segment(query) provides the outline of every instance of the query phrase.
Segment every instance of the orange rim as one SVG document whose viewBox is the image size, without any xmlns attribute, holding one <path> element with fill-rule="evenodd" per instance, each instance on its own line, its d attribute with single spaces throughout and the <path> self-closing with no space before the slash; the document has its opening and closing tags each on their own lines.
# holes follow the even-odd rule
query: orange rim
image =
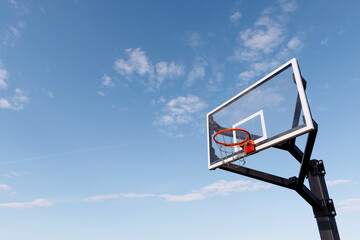
<svg viewBox="0 0 360 240">
<path fill-rule="evenodd" d="M 213 140 L 218 144 L 220 144 L 227 147 L 241 147 L 247 144 L 248 144 L 251 139 L 251 136 L 249 132 L 243 129 L 235 128 L 231 128 L 229 129 L 225 129 L 218 132 L 213 136 Z M 221 142 L 217 140 L 216 141 L 216 136 L 222 133 L 226 132 L 228 131 L 240 131 L 245 133 L 249 136 L 247 138 L 239 142 L 235 143 L 227 143 Z"/>
</svg>

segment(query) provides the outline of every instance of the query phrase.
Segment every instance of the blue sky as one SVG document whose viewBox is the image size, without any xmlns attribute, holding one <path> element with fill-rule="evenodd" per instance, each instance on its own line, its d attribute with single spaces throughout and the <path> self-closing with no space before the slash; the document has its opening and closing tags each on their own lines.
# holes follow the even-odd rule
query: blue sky
<svg viewBox="0 0 360 240">
<path fill-rule="evenodd" d="M 324 159 L 330 196 L 334 199 L 338 215 L 336 219 L 341 237 L 345 239 L 358 239 L 357 225 L 360 208 L 358 145 L 358 135 L 360 71 L 358 57 L 360 52 L 359 3 L 355 1 L 344 3 L 336 1 L 113 1 L 34 1 L 0 0 L 0 7 L 0 236 L 5 240 L 31 239 L 208 239 L 320 239 L 310 206 L 294 192 L 220 170 L 207 171 L 206 113 L 236 94 L 249 85 L 294 57 L 298 59 L 302 73 L 308 83 L 307 94 L 312 114 L 320 127 L 312 158 Z M 261 153 L 269 162 L 294 161 L 290 156 L 269 150 Z M 277 165 L 275 172 L 291 177 L 286 165 Z M 255 155 L 249 161 L 256 161 Z"/>
</svg>

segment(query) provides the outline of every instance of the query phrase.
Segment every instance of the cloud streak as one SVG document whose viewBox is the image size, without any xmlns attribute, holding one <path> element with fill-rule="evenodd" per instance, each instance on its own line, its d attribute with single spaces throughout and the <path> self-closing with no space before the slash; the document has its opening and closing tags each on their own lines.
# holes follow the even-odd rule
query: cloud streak
<svg viewBox="0 0 360 240">
<path fill-rule="evenodd" d="M 194 190 L 190 193 L 179 195 L 164 194 L 160 196 L 167 201 L 176 202 L 188 202 L 201 200 L 209 198 L 215 196 L 226 196 L 234 192 L 250 192 L 270 188 L 270 185 L 264 183 L 241 180 L 235 181 L 229 181 L 221 180 L 219 181 L 204 187 L 198 190 Z"/>
<path fill-rule="evenodd" d="M 20 209 L 38 207 L 49 207 L 53 205 L 54 204 L 50 201 L 46 199 L 40 199 L 42 198 L 27 202 L 18 202 L 2 203 L 1 202 L 0 207 L 5 208 L 11 208 Z"/>
<path fill-rule="evenodd" d="M 22 176 L 20 175 L 23 175 L 17 172 L 11 171 L 13 172 L 8 173 L 10 174 L 5 174 L 4 177 L 10 178 Z"/>
<path fill-rule="evenodd" d="M 110 199 L 116 199 L 120 197 L 120 195 L 118 194 L 109 194 L 105 195 L 103 194 L 99 194 L 101 195 L 97 195 L 84 199 L 83 201 L 87 202 L 94 201 L 100 201 Z"/>
<path fill-rule="evenodd" d="M 214 183 L 197 190 L 192 190 L 191 192 L 183 194 L 153 194 L 149 193 L 147 194 L 125 193 L 118 194 L 96 195 L 85 199 L 82 201 L 88 202 L 92 202 L 123 198 L 141 198 L 156 197 L 161 198 L 168 202 L 190 202 L 202 200 L 207 199 L 211 197 L 218 196 L 226 196 L 232 193 L 237 192 L 249 192 L 267 189 L 270 188 L 270 184 L 242 180 L 234 181 L 220 180 Z"/>
<path fill-rule="evenodd" d="M 339 201 L 338 206 L 339 206 L 339 210 L 345 212 L 355 212 L 360 211 L 360 198 L 354 198 L 350 199 L 344 200 Z"/>
<path fill-rule="evenodd" d="M 326 182 L 328 186 L 332 186 L 342 184 L 347 184 L 352 182 L 352 181 L 345 179 L 337 179 L 339 180 L 326 181 Z"/>
<path fill-rule="evenodd" d="M 142 198 L 153 197 L 157 195 L 151 194 L 144 194 L 126 193 L 122 193 L 120 194 L 103 194 L 97 195 L 84 199 L 83 201 L 87 202 L 91 202 L 102 201 L 111 199 L 128 198 Z"/>
<path fill-rule="evenodd" d="M 0 190 L 11 190 L 11 187 L 5 184 L 0 184 Z"/>
</svg>

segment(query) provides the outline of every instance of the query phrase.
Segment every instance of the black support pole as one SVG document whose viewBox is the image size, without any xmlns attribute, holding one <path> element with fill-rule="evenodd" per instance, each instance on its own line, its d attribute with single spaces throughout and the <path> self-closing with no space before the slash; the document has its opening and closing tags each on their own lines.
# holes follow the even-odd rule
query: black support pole
<svg viewBox="0 0 360 240">
<path fill-rule="evenodd" d="M 325 169 L 322 160 L 311 160 L 311 164 L 312 168 L 308 174 L 308 178 L 311 191 L 315 196 L 321 200 L 322 204 L 322 209 L 317 209 L 313 207 L 314 216 L 315 216 L 320 234 L 321 240 L 340 240 L 340 238 L 337 226 L 335 219 L 336 213 L 333 201 L 329 196 L 324 176 L 325 174 Z"/>
</svg>

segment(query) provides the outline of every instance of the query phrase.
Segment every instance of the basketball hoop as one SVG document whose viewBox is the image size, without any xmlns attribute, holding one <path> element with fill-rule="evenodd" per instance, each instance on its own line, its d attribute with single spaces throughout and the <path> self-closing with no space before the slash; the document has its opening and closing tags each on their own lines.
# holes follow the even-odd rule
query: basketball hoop
<svg viewBox="0 0 360 240">
<path fill-rule="evenodd" d="M 254 142 L 251 138 L 251 134 L 247 131 L 243 129 L 235 128 L 231 128 L 229 129 L 224 129 L 218 132 L 213 136 L 213 140 L 216 142 L 220 152 L 221 157 L 223 161 L 231 157 L 235 160 L 239 159 L 243 166 L 245 163 L 245 156 L 250 153 L 255 151 L 255 147 Z M 240 151 L 239 147 L 241 147 L 244 154 L 241 160 L 241 157 L 236 156 L 235 152 L 236 153 Z M 217 139 L 222 135 L 222 140 Z M 244 140 L 237 141 L 238 138 Z"/>
</svg>

